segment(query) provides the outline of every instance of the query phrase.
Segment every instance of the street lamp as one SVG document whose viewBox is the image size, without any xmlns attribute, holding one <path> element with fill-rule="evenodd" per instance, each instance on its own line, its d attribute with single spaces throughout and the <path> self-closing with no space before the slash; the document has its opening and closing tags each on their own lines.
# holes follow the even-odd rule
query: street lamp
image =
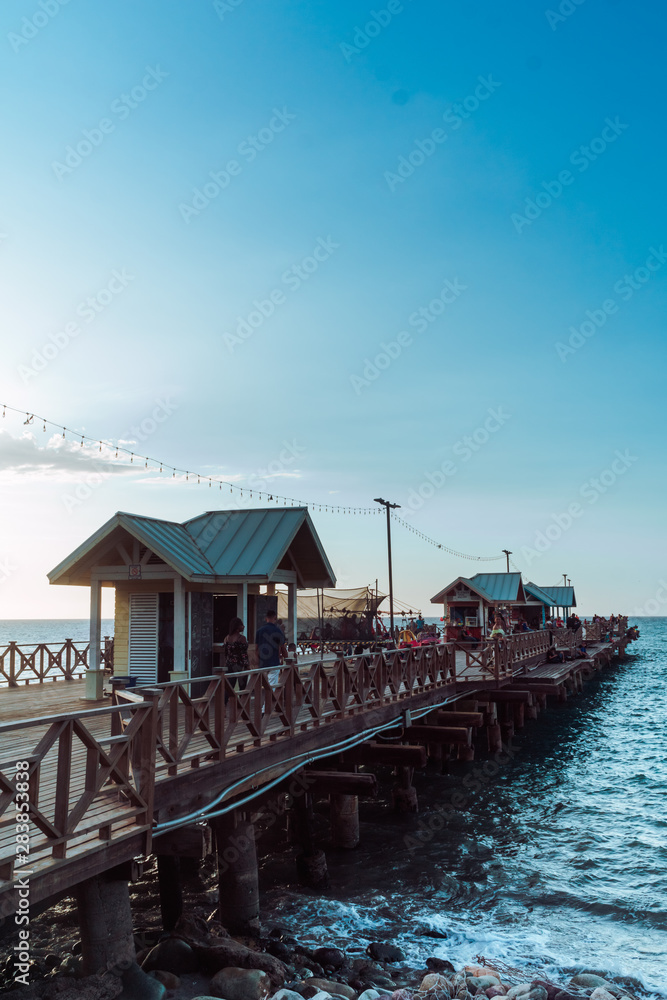
<svg viewBox="0 0 667 1000">
<path fill-rule="evenodd" d="M 391 503 L 381 498 L 374 498 L 374 501 L 385 507 L 387 518 L 387 535 L 388 557 L 389 594 L 390 608 L 390 629 L 392 642 L 395 642 L 394 629 L 393 585 L 392 562 L 390 517 L 392 509 L 400 508 L 400 505 Z"/>
</svg>

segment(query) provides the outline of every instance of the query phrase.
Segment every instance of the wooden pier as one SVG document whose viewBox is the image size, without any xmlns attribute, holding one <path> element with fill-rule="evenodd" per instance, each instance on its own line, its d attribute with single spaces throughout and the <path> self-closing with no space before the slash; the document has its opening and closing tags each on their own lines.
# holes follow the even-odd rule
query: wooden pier
<svg viewBox="0 0 667 1000">
<path fill-rule="evenodd" d="M 264 671 L 248 671 L 242 691 L 228 675 L 169 683 L 132 691 L 118 691 L 99 708 L 84 703 L 82 679 L 12 688 L 0 692 L 0 916 L 14 915 L 23 871 L 29 871 L 30 905 L 45 904 L 106 873 L 127 880 L 131 860 L 154 853 L 173 853 L 174 830 L 203 821 L 236 804 L 239 812 L 255 793 L 284 790 L 296 776 L 331 795 L 335 816 L 349 815 L 338 835 L 351 846 L 358 837 L 357 795 L 366 793 L 369 775 L 349 773 L 354 764 L 394 763 L 399 777 L 398 808 L 417 808 L 409 770 L 425 759 L 426 748 L 452 747 L 460 760 L 473 760 L 475 744 L 493 752 L 528 718 L 534 718 L 550 698 L 563 700 L 625 648 L 626 619 L 620 619 L 612 635 L 603 634 L 599 625 L 554 632 L 558 648 L 572 653 L 584 638 L 590 658 L 544 663 L 552 636 L 547 630 L 482 641 L 476 651 L 449 643 L 361 656 L 341 656 L 304 666 L 293 663 L 281 668 L 278 687 L 271 688 Z M 15 802 L 26 798 L 16 786 L 16 763 L 29 771 L 29 855 L 17 851 Z M 314 763 L 325 768 L 329 778 L 309 770 Z M 234 866 L 226 876 L 233 890 Z M 215 823 L 235 822 L 231 814 Z M 195 682 L 198 696 L 189 694 Z"/>
</svg>

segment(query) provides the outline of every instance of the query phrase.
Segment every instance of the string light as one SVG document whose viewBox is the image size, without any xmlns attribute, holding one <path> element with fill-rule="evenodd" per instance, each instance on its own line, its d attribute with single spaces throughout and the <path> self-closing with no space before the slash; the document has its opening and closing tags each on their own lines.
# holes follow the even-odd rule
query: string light
<svg viewBox="0 0 667 1000">
<path fill-rule="evenodd" d="M 443 544 L 438 542 L 415 528 L 392 511 L 391 515 L 392 519 L 403 527 L 411 531 L 416 534 L 425 541 L 433 546 L 459 558 L 475 561 L 496 561 L 504 558 L 504 555 L 492 556 L 475 556 L 459 552 L 448 547 Z"/>
<path fill-rule="evenodd" d="M 303 507 L 330 514 L 377 514 L 382 512 L 375 508 L 349 507 L 341 505 L 317 504 L 293 497 L 271 494 L 261 491 L 247 491 L 252 499 L 257 499 L 278 504 L 283 499 L 283 506 Z M 44 431 L 48 425 L 59 431 L 65 440 L 69 433 L 80 439 L 80 447 L 98 445 L 98 451 L 103 451 L 103 441 L 71 430 L 46 418 L 2 403 L 2 418 L 7 416 L 7 410 L 18 415 L 25 416 L 23 423 L 30 426 L 36 419 L 42 422 Z M 137 454 L 137 460 L 143 459 L 147 470 L 149 461 L 159 465 L 160 471 L 172 469 L 172 480 L 185 476 L 185 481 L 189 482 L 189 471 L 166 465 L 160 460 Z M 210 488 L 216 481 L 221 492 L 224 485 L 228 486 L 230 494 L 238 493 L 243 497 L 243 488 L 239 485 L 228 483 L 215 477 L 203 476 L 204 480 L 208 479 Z M 135 453 L 117 444 L 108 446 L 114 449 L 115 459 L 130 459 L 130 464 L 134 464 Z M 197 475 L 197 482 L 201 482 L 201 474 L 193 473 Z"/>
</svg>

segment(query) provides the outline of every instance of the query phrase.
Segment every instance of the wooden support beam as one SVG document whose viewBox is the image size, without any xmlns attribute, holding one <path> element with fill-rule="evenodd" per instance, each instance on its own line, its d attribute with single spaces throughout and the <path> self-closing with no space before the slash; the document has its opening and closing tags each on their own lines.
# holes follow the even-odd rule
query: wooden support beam
<svg viewBox="0 0 667 1000">
<path fill-rule="evenodd" d="M 346 772 L 305 770 L 303 776 L 309 790 L 315 793 L 376 797 L 378 788 L 377 777 L 372 774 L 358 774 Z"/>
<path fill-rule="evenodd" d="M 195 858 L 202 860 L 212 853 L 212 828 L 207 824 L 193 824 L 188 826 L 170 831 L 154 839 L 154 847 L 157 854 L 170 856 Z"/>
<path fill-rule="evenodd" d="M 422 768 L 426 766 L 426 749 L 420 745 L 390 744 L 369 742 L 354 748 L 339 756 L 342 765 L 369 764 Z"/>
<path fill-rule="evenodd" d="M 439 710 L 437 713 L 437 723 L 444 725 L 459 726 L 477 728 L 483 726 L 484 718 L 482 712 L 469 712 L 457 711 Z"/>
<path fill-rule="evenodd" d="M 497 702 L 521 702 L 532 703 L 532 692 L 526 688 L 521 689 L 507 688 L 494 691 L 485 692 L 484 696 L 487 700 Z"/>
<path fill-rule="evenodd" d="M 426 744 L 433 743 L 458 744 L 471 745 L 472 739 L 470 728 L 421 725 L 416 725 L 405 728 L 405 736 L 412 740 L 422 741 Z"/>
</svg>

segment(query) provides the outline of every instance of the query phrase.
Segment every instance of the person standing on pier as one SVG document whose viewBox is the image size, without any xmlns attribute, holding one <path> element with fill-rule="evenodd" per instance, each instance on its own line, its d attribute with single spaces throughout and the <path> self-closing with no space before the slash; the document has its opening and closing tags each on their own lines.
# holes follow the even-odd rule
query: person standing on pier
<svg viewBox="0 0 667 1000">
<path fill-rule="evenodd" d="M 237 617 L 231 620 L 229 626 L 229 632 L 224 639 L 225 673 L 234 674 L 249 670 L 248 645 L 247 639 L 244 634 L 244 622 Z M 238 679 L 239 690 L 244 690 L 247 684 L 247 675 Z"/>
<path fill-rule="evenodd" d="M 265 617 L 265 624 L 257 630 L 256 637 L 258 660 L 260 669 L 268 669 L 267 679 L 272 687 L 278 686 L 279 670 L 275 669 L 281 665 L 282 659 L 287 656 L 286 641 L 284 634 L 277 624 L 277 615 L 275 611 L 268 610 Z"/>
</svg>

